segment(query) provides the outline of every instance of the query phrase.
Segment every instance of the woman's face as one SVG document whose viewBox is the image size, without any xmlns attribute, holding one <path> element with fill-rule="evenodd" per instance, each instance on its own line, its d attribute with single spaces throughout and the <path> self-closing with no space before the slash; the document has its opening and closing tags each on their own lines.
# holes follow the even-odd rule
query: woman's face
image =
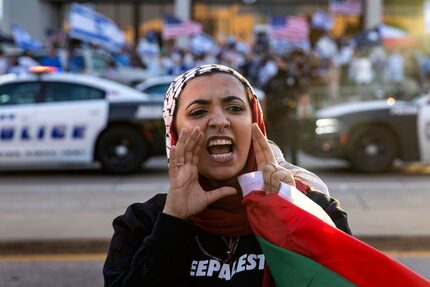
<svg viewBox="0 0 430 287">
<path fill-rule="evenodd" d="M 223 73 L 216 73 L 205 76 L 201 76 L 189 81 L 181 94 L 176 114 L 176 129 L 179 133 L 183 127 L 191 131 L 195 126 L 199 126 L 204 135 L 204 142 L 199 154 L 199 162 L 198 167 L 199 173 L 211 181 L 216 182 L 227 181 L 239 174 L 245 166 L 251 142 L 251 133 L 252 113 L 243 84 L 238 79 L 231 75 Z"/>
</svg>

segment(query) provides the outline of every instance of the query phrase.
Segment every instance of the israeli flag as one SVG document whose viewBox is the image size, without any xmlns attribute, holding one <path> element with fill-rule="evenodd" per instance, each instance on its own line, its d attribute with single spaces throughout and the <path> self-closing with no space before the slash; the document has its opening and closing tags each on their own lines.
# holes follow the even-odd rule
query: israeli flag
<svg viewBox="0 0 430 287">
<path fill-rule="evenodd" d="M 192 37 L 189 42 L 189 47 L 193 53 L 200 54 L 204 54 L 210 52 L 215 52 L 219 50 L 219 48 L 214 39 L 208 35 L 203 33 L 202 33 Z"/>
<path fill-rule="evenodd" d="M 16 45 L 20 48 L 24 50 L 31 50 L 29 51 L 39 50 L 43 48 L 43 43 L 39 40 L 32 38 L 27 31 L 22 28 L 22 27 L 15 23 L 14 22 L 11 26 L 11 32 L 14 39 Z"/>
<path fill-rule="evenodd" d="M 68 17 L 69 31 L 69 36 L 72 38 L 78 39 L 82 41 L 102 46 L 112 51 L 118 51 L 125 45 L 125 38 L 124 34 L 114 22 L 110 19 L 88 7 L 74 3 L 70 8 Z"/>
<path fill-rule="evenodd" d="M 328 14 L 321 10 L 319 10 L 315 12 L 312 17 L 312 26 L 315 28 L 327 31 L 332 29 L 333 25 L 333 21 L 332 17 Z"/>
</svg>

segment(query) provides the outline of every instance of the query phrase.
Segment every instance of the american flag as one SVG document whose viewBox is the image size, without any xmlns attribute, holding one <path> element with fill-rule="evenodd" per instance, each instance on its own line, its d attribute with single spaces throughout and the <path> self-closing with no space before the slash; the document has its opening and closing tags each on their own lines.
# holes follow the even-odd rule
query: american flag
<svg viewBox="0 0 430 287">
<path fill-rule="evenodd" d="M 308 39 L 309 31 L 309 25 L 307 20 L 303 17 L 296 16 L 282 17 L 278 17 L 276 16 L 272 18 L 271 29 L 271 34 L 275 39 L 288 40 L 293 42 L 298 41 L 303 41 Z"/>
<path fill-rule="evenodd" d="M 356 16 L 361 15 L 362 11 L 362 0 L 330 0 L 329 3 L 329 11 L 335 14 L 346 15 L 352 15 Z"/>
<path fill-rule="evenodd" d="M 202 32 L 202 26 L 200 23 L 189 20 L 183 20 L 173 16 L 167 16 L 164 18 L 163 33 L 163 38 L 167 40 L 171 39 L 175 39 L 181 36 L 191 36 Z"/>
</svg>

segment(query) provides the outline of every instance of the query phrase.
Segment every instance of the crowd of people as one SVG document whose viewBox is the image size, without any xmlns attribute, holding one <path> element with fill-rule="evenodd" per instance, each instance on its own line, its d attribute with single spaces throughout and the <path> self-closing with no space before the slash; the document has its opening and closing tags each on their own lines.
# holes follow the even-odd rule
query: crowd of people
<svg viewBox="0 0 430 287">
<path fill-rule="evenodd" d="M 287 49 L 281 50 L 275 47 L 266 33 L 257 33 L 254 43 L 246 44 L 238 41 L 233 37 L 229 37 L 221 44 L 214 44 L 210 47 L 201 48 L 189 45 L 167 45 L 149 33 L 150 36 L 141 39 L 134 50 L 128 46 L 116 52 L 105 52 L 110 55 L 109 69 L 119 66 L 137 66 L 145 69 L 151 77 L 166 75 L 177 75 L 193 67 L 204 64 L 216 63 L 225 65 L 236 69 L 249 79 L 253 86 L 263 90 L 269 80 L 278 73 L 280 61 L 288 62 L 288 69 L 287 74 L 291 81 L 296 78 L 300 80 L 300 86 L 313 87 L 326 87 L 328 100 L 332 103 L 339 100 L 339 86 L 400 83 L 408 79 L 413 81 L 420 87 L 427 88 L 430 81 L 430 56 L 423 53 L 416 49 L 394 49 L 386 50 L 383 46 L 367 47 L 356 47 L 349 41 L 345 39 L 334 39 L 327 35 L 323 36 L 309 48 L 303 49 L 299 46 L 290 45 Z M 102 50 L 92 45 L 82 45 L 73 40 L 71 45 L 60 49 L 52 47 L 41 53 L 32 54 L 27 51 L 8 53 L 0 49 L 0 74 L 25 72 L 31 65 L 44 65 L 55 66 L 63 71 L 76 72 L 84 72 L 86 68 L 83 53 L 78 51 Z"/>
<path fill-rule="evenodd" d="M 387 85 L 408 80 L 414 81 L 419 87 L 426 87 L 429 81 L 430 69 L 430 57 L 418 49 L 403 49 L 399 48 L 387 49 L 380 45 L 364 47 L 355 46 L 349 38 L 334 39 L 327 35 L 323 36 L 307 49 L 292 45 L 285 49 L 277 49 L 266 34 L 261 35 L 249 46 L 230 37 L 222 44 L 202 52 L 196 52 L 188 48 L 179 48 L 174 46 L 170 49 L 160 49 L 158 43 L 148 44 L 148 41 L 143 41 L 137 51 L 140 58 L 152 75 L 179 74 L 190 68 L 203 64 L 216 63 L 227 65 L 239 71 L 248 78 L 255 87 L 263 89 L 267 83 L 278 71 L 279 58 L 289 63 L 288 75 L 293 78 L 300 78 L 302 86 L 328 87 L 328 98 L 333 102 L 339 101 L 339 86 L 369 85 L 374 84 Z"/>
<path fill-rule="evenodd" d="M 215 42 L 202 44 L 197 42 L 190 42 L 163 43 L 156 33 L 150 33 L 138 42 L 135 49 L 126 47 L 114 53 L 105 51 L 98 47 L 73 41 L 64 49 L 52 48 L 36 57 L 28 52 L 7 54 L 2 52 L 0 56 L 0 74 L 25 72 L 30 66 L 39 65 L 54 66 L 63 71 L 81 73 L 86 71 L 85 54 L 96 50 L 109 55 L 109 62 L 103 75 L 108 76 L 116 72 L 117 66 L 133 66 L 143 68 L 150 77 L 169 75 L 178 75 L 196 66 L 216 63 L 230 67 L 238 71 L 248 79 L 252 86 L 265 92 L 265 100 L 263 104 L 267 117 L 268 132 L 270 137 L 276 140 L 285 153 L 291 155 L 290 161 L 296 163 L 297 130 L 299 121 L 310 116 L 314 110 L 325 105 L 346 101 L 350 95 L 360 95 L 365 99 L 393 96 L 400 98 L 409 98 L 427 90 L 430 85 L 430 57 L 417 49 L 386 49 L 382 46 L 362 47 L 354 46 L 349 38 L 335 39 L 326 34 L 304 50 L 303 45 L 275 46 L 267 33 L 256 33 L 255 41 L 251 44 L 245 44 L 230 36 L 221 44 Z M 289 126 L 288 137 L 279 137 L 281 128 Z M 289 147 L 288 151 L 282 147 Z"/>
</svg>

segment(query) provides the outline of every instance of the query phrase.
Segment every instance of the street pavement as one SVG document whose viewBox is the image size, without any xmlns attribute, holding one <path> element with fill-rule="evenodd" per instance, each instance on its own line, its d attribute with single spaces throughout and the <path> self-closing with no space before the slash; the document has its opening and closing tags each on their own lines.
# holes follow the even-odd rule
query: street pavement
<svg viewBox="0 0 430 287">
<path fill-rule="evenodd" d="M 108 176 L 97 171 L 66 171 L 10 173 L 0 173 L 0 286 L 22 287 L 33 286 L 59 286 L 63 287 L 84 286 L 101 286 L 103 282 L 101 270 L 112 233 L 111 223 L 115 216 L 122 214 L 130 203 L 145 201 L 157 193 L 168 191 L 168 183 L 166 161 L 162 158 L 154 158 L 148 162 L 140 174 L 129 176 Z M 327 184 L 332 196 L 339 199 L 343 207 L 348 213 L 349 223 L 354 235 L 392 257 L 430 280 L 430 227 L 428 220 L 430 213 L 430 166 L 411 165 L 406 168 L 400 166 L 399 170 L 377 175 L 358 174 L 349 170 L 344 162 L 333 160 L 319 160 L 300 154 L 300 166 L 316 172 Z"/>
<path fill-rule="evenodd" d="M 111 223 L 115 216 L 122 214 L 130 203 L 145 201 L 157 193 L 168 191 L 168 184 L 166 174 L 166 164 L 164 159 L 156 158 L 147 163 L 146 167 L 150 169 L 151 174 L 142 182 L 141 176 L 112 177 L 107 180 L 93 182 L 94 177 L 105 178 L 105 175 L 95 174 L 88 177 L 80 177 L 78 182 L 71 176 L 65 180 L 54 177 L 47 182 L 38 179 L 36 174 L 30 184 L 17 181 L 17 177 L 0 177 L 0 254 L 27 252 L 47 249 L 56 252 L 104 251 L 113 232 Z M 339 199 L 343 207 L 349 213 L 349 222 L 354 235 L 375 246 L 388 250 L 430 250 L 430 226 L 428 222 L 430 203 L 430 185 L 428 180 L 426 167 L 422 167 L 423 175 L 415 168 L 411 180 L 405 181 L 394 173 L 381 180 L 379 176 L 365 175 L 353 173 L 342 174 L 346 181 L 332 176 L 331 169 L 345 168 L 346 163 L 334 160 L 317 160 L 301 154 L 300 165 L 311 170 L 323 170 L 317 174 L 328 184 L 332 196 Z M 385 191 L 382 195 L 374 196 L 381 190 Z"/>
</svg>

